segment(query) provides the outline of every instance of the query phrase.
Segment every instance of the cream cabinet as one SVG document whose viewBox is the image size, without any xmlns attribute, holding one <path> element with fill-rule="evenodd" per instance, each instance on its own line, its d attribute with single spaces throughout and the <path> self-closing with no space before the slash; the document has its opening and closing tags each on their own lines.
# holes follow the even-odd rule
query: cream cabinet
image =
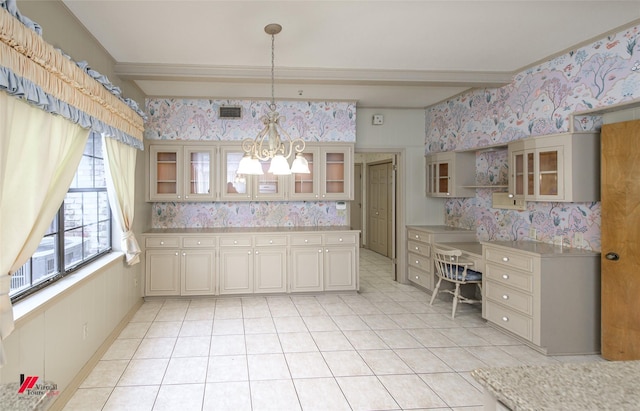
<svg viewBox="0 0 640 411">
<path fill-rule="evenodd" d="M 337 291 L 356 290 L 359 288 L 357 270 L 359 254 L 359 237 L 356 232 L 323 234 L 324 246 L 324 268 L 323 272 L 324 276 L 324 291 Z"/>
<path fill-rule="evenodd" d="M 244 294 L 253 293 L 253 236 L 239 235 L 220 237 L 219 258 L 219 290 L 220 294 Z"/>
<path fill-rule="evenodd" d="M 600 152 L 599 133 L 564 133 L 562 134 L 534 137 L 515 141 L 508 144 L 509 162 L 509 194 L 516 198 L 531 201 L 573 202 L 587 202 L 598 201 L 600 197 L 600 186 L 599 182 L 600 166 Z"/>
<path fill-rule="evenodd" d="M 473 187 L 476 183 L 476 152 L 440 152 L 426 155 L 426 195 L 433 197 L 443 197 L 447 198 L 462 197 L 475 197 L 476 193 Z"/>
<path fill-rule="evenodd" d="M 243 157 L 244 153 L 239 145 L 221 146 L 221 174 L 220 178 L 221 194 L 221 199 L 225 201 L 281 201 L 286 199 L 286 189 L 285 178 L 288 176 L 277 176 L 268 172 L 269 166 L 269 162 L 261 162 L 264 173 L 263 175 L 246 175 L 238 174 L 237 171 L 240 161 Z"/>
<path fill-rule="evenodd" d="M 201 201 L 215 201 L 217 197 L 216 173 L 217 163 L 217 147 L 212 145 L 170 144 L 155 143 L 148 146 L 148 175 L 146 181 L 146 197 L 148 201 L 194 202 Z"/>
<path fill-rule="evenodd" d="M 435 243 L 458 242 L 469 242 L 476 241 L 476 235 L 474 231 L 446 226 L 413 226 L 407 226 L 407 276 L 408 280 L 430 291 L 433 290 L 435 282 L 435 268 L 431 253 L 431 246 Z"/>
<path fill-rule="evenodd" d="M 291 175 L 287 198 L 291 200 L 316 201 L 321 200 L 352 200 L 354 195 L 353 190 L 353 144 L 326 144 L 318 145 L 310 143 L 305 146 L 304 155 L 309 164 L 310 174 L 295 174 Z"/>
<path fill-rule="evenodd" d="M 255 244 L 254 251 L 254 293 L 283 293 L 287 291 L 287 255 L 288 237 L 283 235 L 258 235 L 254 237 Z"/>
<path fill-rule="evenodd" d="M 169 235 L 165 236 L 146 238 L 145 243 L 146 249 L 145 294 L 151 296 L 206 295 L 213 295 L 215 291 L 215 237 L 194 237 L 184 238 Z"/>
<path fill-rule="evenodd" d="M 515 335 L 545 354 L 577 354 L 598 353 L 600 348 L 600 306 L 599 302 L 600 278 L 600 257 L 598 253 L 577 249 L 559 247 L 544 243 L 527 241 L 523 242 L 482 242 L 485 265 L 483 280 L 483 316 L 492 324 Z"/>
<path fill-rule="evenodd" d="M 322 234 L 296 234 L 291 236 L 290 281 L 290 288 L 291 292 L 316 292 L 323 291 L 324 287 L 324 251 L 323 247 Z"/>
</svg>

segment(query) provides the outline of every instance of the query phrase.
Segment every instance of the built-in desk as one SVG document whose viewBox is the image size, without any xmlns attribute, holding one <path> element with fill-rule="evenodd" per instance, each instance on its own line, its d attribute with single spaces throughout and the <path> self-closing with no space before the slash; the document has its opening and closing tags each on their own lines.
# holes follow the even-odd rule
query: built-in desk
<svg viewBox="0 0 640 411">
<path fill-rule="evenodd" d="M 482 273 L 484 270 L 483 248 L 481 243 L 477 242 L 450 242 L 448 243 L 435 243 L 434 246 L 442 249 L 449 250 L 458 249 L 462 251 L 461 259 L 473 263 L 473 267 L 469 268 Z"/>
</svg>

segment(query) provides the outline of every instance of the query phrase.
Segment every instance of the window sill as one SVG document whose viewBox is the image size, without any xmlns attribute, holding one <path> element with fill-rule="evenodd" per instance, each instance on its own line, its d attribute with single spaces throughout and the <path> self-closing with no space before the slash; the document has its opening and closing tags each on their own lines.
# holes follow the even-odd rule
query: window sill
<svg viewBox="0 0 640 411">
<path fill-rule="evenodd" d="M 20 322 L 26 321 L 33 316 L 37 315 L 60 299 L 65 295 L 97 273 L 110 266 L 118 262 L 122 263 L 123 259 L 124 253 L 118 251 L 114 251 L 100 258 L 75 272 L 64 277 L 53 284 L 44 288 L 30 296 L 13 304 L 14 323 L 18 326 Z"/>
</svg>

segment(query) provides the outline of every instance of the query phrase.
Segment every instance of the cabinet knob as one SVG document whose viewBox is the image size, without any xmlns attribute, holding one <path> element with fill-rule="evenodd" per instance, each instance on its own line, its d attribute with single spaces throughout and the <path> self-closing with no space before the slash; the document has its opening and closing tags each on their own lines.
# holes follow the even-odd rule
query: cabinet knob
<svg viewBox="0 0 640 411">
<path fill-rule="evenodd" d="M 183 251 L 182 256 L 186 256 L 186 252 L 184 252 Z"/>
<path fill-rule="evenodd" d="M 304 242 L 307 243 L 308 243 L 308 239 L 305 239 Z"/>
<path fill-rule="evenodd" d="M 508 300 L 509 298 L 510 297 L 506 294 L 505 293 L 502 297 L 503 300 Z"/>
<path fill-rule="evenodd" d="M 509 320 L 510 319 L 506 316 L 503 316 L 502 319 L 503 322 L 508 322 Z"/>
<path fill-rule="evenodd" d="M 419 235 L 415 235 L 415 238 L 418 239 L 420 238 Z"/>
<path fill-rule="evenodd" d="M 418 264 L 419 264 L 419 260 L 416 260 L 415 263 Z"/>
<path fill-rule="evenodd" d="M 248 255 L 251 255 L 251 251 L 248 251 Z"/>
<path fill-rule="evenodd" d="M 341 238 L 339 238 L 339 242 L 343 242 L 343 239 Z"/>
<path fill-rule="evenodd" d="M 419 276 L 417 275 L 416 274 L 415 279 L 419 279 Z"/>
<path fill-rule="evenodd" d="M 509 275 L 508 274 L 504 274 L 503 273 L 502 278 L 506 280 L 509 279 Z"/>
<path fill-rule="evenodd" d="M 237 244 L 237 240 L 234 240 L 234 244 Z"/>
<path fill-rule="evenodd" d="M 508 198 L 514 198 L 514 194 L 509 193 L 508 196 Z"/>
<path fill-rule="evenodd" d="M 327 253 L 330 251 L 327 249 L 324 251 Z"/>
<path fill-rule="evenodd" d="M 318 198 L 318 195 L 316 193 L 315 198 Z"/>
<path fill-rule="evenodd" d="M 450 196 L 451 195 L 448 191 L 446 194 L 446 196 Z"/>
<path fill-rule="evenodd" d="M 187 195 L 186 194 L 185 199 L 188 199 L 190 197 Z"/>
<path fill-rule="evenodd" d="M 255 254 L 258 255 L 259 253 L 259 251 L 255 251 Z"/>
<path fill-rule="evenodd" d="M 182 197 L 179 195 L 176 197 L 179 199 Z"/>
<path fill-rule="evenodd" d="M 201 245 L 201 241 L 198 241 L 197 244 L 200 245 Z"/>
<path fill-rule="evenodd" d="M 269 243 L 272 244 L 273 244 L 273 240 L 270 240 Z"/>
<path fill-rule="evenodd" d="M 415 248 L 416 251 L 419 251 L 419 247 L 417 245 Z"/>
<path fill-rule="evenodd" d="M 175 255 L 177 256 L 180 254 L 177 252 L 175 252 Z"/>
<path fill-rule="evenodd" d="M 322 253 L 322 249 L 319 249 L 318 252 L 321 253 Z"/>
<path fill-rule="evenodd" d="M 502 261 L 504 262 L 508 262 L 509 260 L 509 258 L 507 257 L 502 257 Z"/>
<path fill-rule="evenodd" d="M 325 198 L 325 194 L 323 194 L 322 197 Z"/>
<path fill-rule="evenodd" d="M 162 241 L 161 240 L 160 245 L 164 245 L 164 241 Z"/>
</svg>

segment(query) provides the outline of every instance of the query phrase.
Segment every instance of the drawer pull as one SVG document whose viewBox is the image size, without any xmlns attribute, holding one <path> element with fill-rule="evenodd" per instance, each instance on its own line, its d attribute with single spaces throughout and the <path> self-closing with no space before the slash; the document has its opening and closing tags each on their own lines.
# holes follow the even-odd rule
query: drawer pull
<svg viewBox="0 0 640 411">
<path fill-rule="evenodd" d="M 322 253 L 322 249 L 319 249 L 318 252 L 321 253 Z"/>
<path fill-rule="evenodd" d="M 417 245 L 415 248 L 416 251 L 419 251 L 419 247 Z"/>
<path fill-rule="evenodd" d="M 507 274 L 503 274 L 502 277 L 503 279 L 507 280 L 509 279 L 509 275 Z"/>
<path fill-rule="evenodd" d="M 177 256 L 180 254 L 177 252 L 175 252 L 175 255 Z"/>
<path fill-rule="evenodd" d="M 502 260 L 504 262 L 508 262 L 509 260 L 509 258 L 507 257 L 503 257 Z"/>
<path fill-rule="evenodd" d="M 509 320 L 510 319 L 506 316 L 503 316 L 502 319 L 503 322 L 508 322 Z"/>
<path fill-rule="evenodd" d="M 343 242 L 343 239 L 341 238 L 339 238 L 339 242 Z"/>
<path fill-rule="evenodd" d="M 259 253 L 259 251 L 255 251 L 255 254 L 258 255 Z"/>
<path fill-rule="evenodd" d="M 417 279 L 419 279 L 419 276 L 417 275 L 414 277 Z"/>
<path fill-rule="evenodd" d="M 415 235 L 416 240 L 417 239 L 420 239 L 420 236 L 419 235 Z"/>
<path fill-rule="evenodd" d="M 419 260 L 417 260 L 416 259 L 415 264 L 419 264 Z"/>
<path fill-rule="evenodd" d="M 182 256 L 186 256 L 186 252 L 184 252 L 183 251 Z"/>
<path fill-rule="evenodd" d="M 160 245 L 164 245 L 164 241 L 160 241 Z"/>
<path fill-rule="evenodd" d="M 237 240 L 234 240 L 234 244 L 237 244 Z"/>
<path fill-rule="evenodd" d="M 201 245 L 201 241 L 198 241 L 197 244 L 200 245 Z"/>
<path fill-rule="evenodd" d="M 308 239 L 305 239 L 304 242 L 307 243 L 308 243 Z"/>
<path fill-rule="evenodd" d="M 510 297 L 506 294 L 505 294 L 502 296 L 503 300 L 508 300 L 509 298 Z"/>
<path fill-rule="evenodd" d="M 269 240 L 269 244 L 273 244 L 273 240 Z"/>
</svg>

